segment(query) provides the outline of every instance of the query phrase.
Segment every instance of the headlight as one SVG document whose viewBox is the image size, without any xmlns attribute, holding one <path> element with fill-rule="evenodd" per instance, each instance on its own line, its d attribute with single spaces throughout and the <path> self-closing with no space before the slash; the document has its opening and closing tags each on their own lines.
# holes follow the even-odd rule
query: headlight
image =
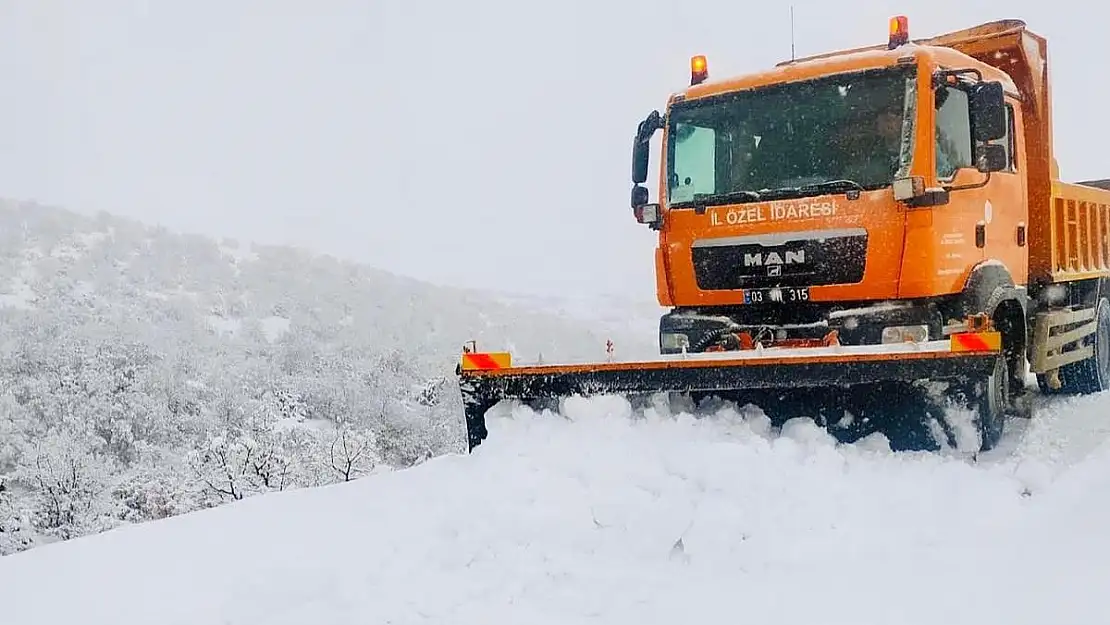
<svg viewBox="0 0 1110 625">
<path fill-rule="evenodd" d="M 680 351 L 684 348 L 688 350 L 690 345 L 688 335 L 681 333 L 665 333 L 661 335 L 661 347 L 665 350 L 669 350 Z"/>
</svg>

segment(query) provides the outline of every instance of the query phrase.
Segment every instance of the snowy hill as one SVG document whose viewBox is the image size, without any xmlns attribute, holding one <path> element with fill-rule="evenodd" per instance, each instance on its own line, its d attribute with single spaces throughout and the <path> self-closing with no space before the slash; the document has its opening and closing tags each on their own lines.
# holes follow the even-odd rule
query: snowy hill
<svg viewBox="0 0 1110 625">
<path fill-rule="evenodd" d="M 29 203 L 0 202 L 0 554 L 103 530 L 123 523 L 155 519 L 271 491 L 341 481 L 376 469 L 403 467 L 463 447 L 461 411 L 451 376 L 462 344 L 474 338 L 482 346 L 507 347 L 525 357 L 602 357 L 606 338 L 630 352 L 654 348 L 655 333 L 636 333 L 618 321 L 566 319 L 537 307 L 506 304 L 504 297 L 426 284 L 362 266 L 283 247 L 256 247 L 179 234 L 106 215 L 91 217 Z"/>
<path fill-rule="evenodd" d="M 891 454 L 877 441 L 839 448 L 805 422 L 795 422 L 779 437 L 771 436 L 761 415 L 728 409 L 698 416 L 628 415 L 625 403 L 608 397 L 568 403 L 564 420 L 520 409 L 491 419 L 491 438 L 473 454 L 443 456 L 407 470 L 366 477 L 352 483 L 263 496 L 213 509 L 33 550 L 0 560 L 0 599 L 6 622 L 33 625 L 261 624 L 354 623 L 548 624 L 809 623 L 856 625 L 1096 623 L 1105 617 L 1110 557 L 1110 446 L 1098 443 L 1073 456 L 1059 453 L 1074 437 L 1093 442 L 1091 426 L 1105 422 L 1102 396 L 1059 402 L 1058 411 L 1043 410 L 1026 431 L 1013 430 L 1010 450 L 976 464 L 942 454 Z"/>
</svg>

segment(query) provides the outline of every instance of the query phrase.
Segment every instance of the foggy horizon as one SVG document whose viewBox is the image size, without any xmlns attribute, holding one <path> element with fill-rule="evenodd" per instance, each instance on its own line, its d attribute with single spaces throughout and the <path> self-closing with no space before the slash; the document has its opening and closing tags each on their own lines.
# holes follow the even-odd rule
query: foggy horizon
<svg viewBox="0 0 1110 625">
<path fill-rule="evenodd" d="M 0 0 L 1 74 L 10 94 L 2 105 L 5 141 L 0 149 L 0 197 L 51 204 L 82 213 L 104 211 L 180 231 L 268 244 L 290 244 L 440 284 L 543 294 L 608 294 L 653 299 L 655 233 L 635 222 L 628 204 L 631 138 L 641 118 L 687 84 L 689 56 L 707 54 L 711 78 L 763 69 L 791 56 L 790 4 L 709 3 L 687 8 L 657 1 L 596 5 L 579 0 L 525 6 L 501 0 L 460 4 L 338 1 L 314 4 L 271 1 L 163 3 L 115 0 L 97 2 Z M 794 1 L 794 42 L 798 56 L 884 42 L 889 16 L 908 15 L 911 38 L 923 37 L 1003 18 L 1020 18 L 1049 40 L 1055 149 L 1064 181 L 1110 177 L 1110 164 L 1093 155 L 1110 136 L 1100 110 L 1110 88 L 1088 78 L 1092 59 L 1110 58 L 1110 45 L 1101 31 L 1105 9 L 1042 3 L 872 2 L 827 3 Z"/>
</svg>

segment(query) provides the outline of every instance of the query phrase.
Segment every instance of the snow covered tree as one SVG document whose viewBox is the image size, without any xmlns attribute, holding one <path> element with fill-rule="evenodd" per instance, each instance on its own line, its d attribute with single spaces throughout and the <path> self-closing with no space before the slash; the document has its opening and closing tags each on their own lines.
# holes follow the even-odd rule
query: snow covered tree
<svg viewBox="0 0 1110 625">
<path fill-rule="evenodd" d="M 91 217 L 30 203 L 0 201 L 0 555 L 125 524 L 154 520 L 263 493 L 349 481 L 381 468 L 400 468 L 464 449 L 461 404 L 451 374 L 462 343 L 472 339 L 554 357 L 592 354 L 605 340 L 560 318 L 518 309 L 481 294 L 431 285 L 356 264 L 287 247 L 252 246 L 171 232 L 103 214 Z"/>
</svg>

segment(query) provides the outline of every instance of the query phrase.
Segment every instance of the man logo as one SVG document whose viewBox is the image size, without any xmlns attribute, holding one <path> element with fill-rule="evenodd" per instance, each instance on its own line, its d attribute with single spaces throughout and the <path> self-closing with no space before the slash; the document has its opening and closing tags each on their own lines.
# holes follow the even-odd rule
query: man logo
<svg viewBox="0 0 1110 625">
<path fill-rule="evenodd" d="M 806 264 L 804 248 L 798 250 L 786 250 L 781 254 L 776 251 L 764 253 L 757 252 L 753 253 L 745 253 L 743 262 L 745 267 L 759 266 L 766 266 L 769 268 L 776 265 L 781 267 L 783 265 Z"/>
<path fill-rule="evenodd" d="M 767 275 L 770 277 L 777 277 L 782 275 L 782 265 L 768 265 L 767 268 Z"/>
</svg>

